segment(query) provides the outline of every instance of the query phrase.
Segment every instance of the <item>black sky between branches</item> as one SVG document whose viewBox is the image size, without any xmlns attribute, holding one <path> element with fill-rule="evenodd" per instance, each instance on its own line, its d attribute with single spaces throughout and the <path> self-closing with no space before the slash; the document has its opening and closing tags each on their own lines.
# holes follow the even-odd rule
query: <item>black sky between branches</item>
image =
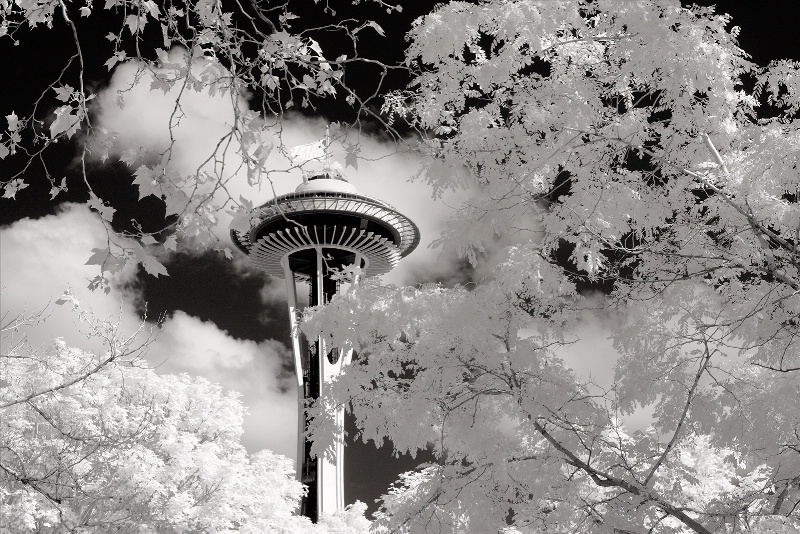
<svg viewBox="0 0 800 534">
<path fill-rule="evenodd" d="M 204 321 L 211 321 L 235 338 L 259 341 L 276 338 L 288 345 L 289 330 L 287 313 L 282 303 L 264 304 L 258 292 L 267 280 L 266 275 L 244 275 L 219 253 L 210 252 L 202 254 L 176 254 L 166 265 L 171 277 L 153 278 L 140 271 L 134 282 L 147 304 L 148 316 L 154 320 L 181 310 Z M 22 32 L 19 45 L 12 44 L 9 39 L 0 39 L 0 119 L 13 112 L 21 116 L 29 113 L 36 97 L 54 80 L 73 54 L 70 31 L 60 22 L 52 29 L 41 27 Z M 719 10 L 733 15 L 733 24 L 742 27 L 739 42 L 757 64 L 764 66 L 772 59 L 786 58 L 800 60 L 800 33 L 797 28 L 799 10 L 794 0 L 772 1 L 747 1 L 717 2 Z M 424 0 L 397 0 L 404 10 L 390 15 L 377 4 L 367 1 L 355 6 L 348 1 L 329 0 L 328 5 L 337 12 L 335 16 L 322 12 L 322 6 L 309 0 L 297 0 L 298 29 L 304 24 L 317 25 L 350 17 L 375 20 L 385 29 L 386 37 L 381 37 L 374 32 L 361 32 L 359 45 L 366 55 L 391 63 L 401 62 L 405 41 L 404 36 L 415 18 L 429 11 L 436 2 Z M 26 217 L 36 218 L 55 213 L 59 204 L 66 202 L 87 202 L 88 193 L 75 162 L 76 144 L 63 142 L 51 148 L 44 158 L 48 168 L 54 176 L 67 176 L 68 192 L 49 202 L 50 183 L 43 179 L 41 163 L 35 163 L 27 172 L 26 180 L 32 185 L 17 194 L 16 200 L 0 199 L 0 227 Z M 406 457 L 392 460 L 389 445 L 379 449 L 349 439 L 345 459 L 346 502 L 365 501 L 374 512 L 374 500 L 383 493 L 400 472 L 413 468 L 421 460 Z M 131 184 L 131 170 L 123 163 L 89 168 L 88 177 L 97 194 L 116 208 L 115 229 L 124 230 L 132 217 L 141 222 L 145 231 L 163 222 L 163 207 L 152 197 L 139 202 L 137 188 Z M 97 22 L 97 16 L 82 20 L 76 13 L 86 65 L 86 76 L 94 93 L 108 84 L 111 75 L 103 64 L 112 52 L 112 45 L 104 36 L 114 28 Z M 373 86 L 377 75 L 373 71 L 352 69 L 347 76 L 348 84 L 365 89 Z M 331 122 L 349 118 L 348 109 L 322 101 L 317 112 Z M 392 71 L 385 81 L 387 89 L 403 88 L 408 81 L 400 71 Z M 20 170 L 21 160 L 0 161 L 0 175 L 8 175 Z M 453 275 L 451 282 L 469 280 L 470 270 L 466 268 Z M 332 33 L 328 43 L 324 36 L 319 39 L 324 50 L 337 46 Z M 347 432 L 352 436 L 356 432 L 351 420 L 347 422 Z M 40 116 L 50 113 L 53 109 L 39 109 Z M 409 282 L 418 283 L 433 281 L 420 278 Z M 101 5 L 96 5 L 96 15 L 102 11 Z M 698 2 L 709 6 L 715 2 Z M 335 57 L 335 50 L 327 55 Z"/>
</svg>

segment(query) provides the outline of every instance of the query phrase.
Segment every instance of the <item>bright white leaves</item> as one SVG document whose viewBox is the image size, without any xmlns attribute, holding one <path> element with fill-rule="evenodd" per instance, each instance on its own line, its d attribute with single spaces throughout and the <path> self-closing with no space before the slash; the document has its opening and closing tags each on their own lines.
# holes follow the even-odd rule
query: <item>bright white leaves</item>
<svg viewBox="0 0 800 534">
<path fill-rule="evenodd" d="M 771 91 L 788 114 L 772 123 L 752 121 L 757 98 L 740 90 L 739 76 L 752 67 L 736 44 L 728 19 L 705 8 L 684 9 L 678 2 L 598 2 L 519 0 L 441 5 L 412 28 L 406 61 L 417 73 L 411 89 L 388 97 L 385 109 L 411 119 L 427 139 L 421 147 L 433 157 L 423 174 L 435 192 L 462 187 L 472 192 L 438 243 L 476 263 L 501 239 L 515 244 L 504 261 L 475 289 L 430 292 L 366 286 L 352 290 L 309 318 L 304 329 L 335 344 L 352 345 L 362 354 L 335 385 L 330 403 L 351 403 L 364 439 L 393 439 L 399 451 L 414 451 L 434 442 L 439 463 L 384 500 L 386 526 L 411 531 L 497 531 L 510 516 L 518 528 L 552 532 L 638 531 L 675 532 L 743 531 L 752 516 L 798 515 L 798 397 L 787 390 L 800 368 L 798 339 L 797 170 L 800 160 L 795 64 L 779 63 L 764 72 L 759 90 Z M 615 292 L 608 301 L 623 311 L 614 333 L 620 357 L 616 389 L 592 399 L 550 351 L 577 316 L 576 273 L 585 279 L 614 278 Z M 654 427 L 632 434 L 616 418 L 644 406 L 653 409 Z M 555 266 L 552 253 L 568 250 L 572 266 Z M 702 133 L 706 133 L 722 158 L 718 162 Z M 527 469 L 512 470 L 518 457 Z M 520 329 L 534 333 L 521 341 Z M 324 407 L 313 413 L 324 421 Z"/>
<path fill-rule="evenodd" d="M 27 188 L 30 185 L 26 183 L 21 179 L 17 178 L 3 184 L 2 183 L 3 193 L 3 198 L 8 198 L 15 199 L 18 192 L 23 189 Z"/>
<path fill-rule="evenodd" d="M 50 126 L 51 137 L 56 139 L 61 133 L 65 134 L 67 138 L 71 138 L 79 128 L 80 124 L 80 117 L 76 114 L 71 106 L 61 106 L 55 110 L 55 119 Z"/>
<path fill-rule="evenodd" d="M 7 133 L 8 141 L 2 139 L 6 136 L 0 136 L 0 159 L 4 159 L 10 154 L 16 154 L 16 148 L 21 141 L 21 137 L 19 131 L 20 128 L 19 117 L 13 112 L 5 117 L 8 125 Z"/>
<path fill-rule="evenodd" d="M 240 443 L 243 408 L 237 399 L 201 379 L 158 375 L 152 370 L 134 365 L 113 363 L 91 373 L 99 358 L 58 342 L 47 349 L 20 357 L 4 356 L 0 361 L 5 384 L 0 391 L 0 403 L 7 405 L 21 399 L 30 400 L 4 407 L 0 432 L 4 445 L 0 458 L 4 466 L 0 513 L 7 528 L 26 530 L 25 524 L 53 528 L 60 523 L 69 528 L 145 528 L 160 531 L 214 530 L 239 529 L 251 523 L 270 530 L 292 522 L 291 514 L 302 491 L 290 460 L 264 452 L 249 458 Z M 62 386 L 85 376 L 73 385 Z"/>
<path fill-rule="evenodd" d="M 53 140 L 63 134 L 69 139 L 75 134 L 82 125 L 82 121 L 86 116 L 86 102 L 92 99 L 92 96 L 85 98 L 83 94 L 75 90 L 68 85 L 54 88 L 57 100 L 68 103 L 57 108 L 54 113 L 56 117 L 50 125 L 50 135 Z"/>
<path fill-rule="evenodd" d="M 303 491 L 291 460 L 264 450 L 249 456 L 241 443 L 244 408 L 236 395 L 204 380 L 183 375 L 161 375 L 143 364 L 141 338 L 123 336 L 112 322 L 93 319 L 68 292 L 56 304 L 72 304 L 89 334 L 105 342 L 109 352 L 99 355 L 68 347 L 59 339 L 48 347 L 31 347 L 25 343 L 25 328 L 37 322 L 37 317 L 19 318 L 2 327 L 4 353 L 0 358 L 0 489 L 0 522 L 8 533 L 66 529 L 90 532 L 125 531 L 180 532 L 195 531 L 366 534 L 370 523 L 363 518 L 364 504 L 358 503 L 313 525 L 305 518 L 294 515 Z M 97 261 L 101 262 L 106 250 L 96 250 Z"/>
<path fill-rule="evenodd" d="M 794 246 L 800 211 L 796 205 L 797 185 L 796 170 L 800 157 L 798 126 L 788 119 L 756 125 L 751 119 L 758 92 L 767 92 L 790 118 L 797 108 L 797 65 L 778 61 L 762 72 L 755 96 L 735 88 L 741 73 L 752 68 L 726 28 L 729 20 L 704 8 L 684 9 L 677 2 L 619 3 L 542 2 L 524 0 L 479 6 L 455 2 L 422 19 L 412 32 L 408 60 L 421 62 L 413 93 L 400 95 L 421 129 L 440 133 L 425 146 L 438 159 L 426 169 L 426 177 L 436 190 L 462 185 L 464 179 L 441 167 L 468 167 L 476 196 L 461 210 L 441 243 L 474 261 L 496 237 L 514 234 L 520 220 L 535 219 L 542 229 L 544 250 L 570 243 L 576 269 L 592 278 L 617 269 L 608 252 L 634 253 L 637 279 L 647 280 L 701 279 L 734 305 L 727 316 L 733 321 L 759 317 L 760 327 L 749 325 L 743 348 L 758 348 L 759 362 L 773 364 L 796 333 L 790 309 L 800 280 Z M 701 132 L 707 132 L 726 163 L 691 173 L 683 170 L 712 159 Z"/>
</svg>

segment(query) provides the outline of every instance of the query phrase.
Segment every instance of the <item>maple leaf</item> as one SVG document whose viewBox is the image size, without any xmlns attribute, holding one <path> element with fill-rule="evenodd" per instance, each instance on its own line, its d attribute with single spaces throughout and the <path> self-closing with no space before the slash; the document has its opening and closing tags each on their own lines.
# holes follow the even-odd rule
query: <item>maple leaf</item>
<svg viewBox="0 0 800 534">
<path fill-rule="evenodd" d="M 164 241 L 163 245 L 166 250 L 175 251 L 177 250 L 177 239 L 175 235 L 171 235 Z"/>
<path fill-rule="evenodd" d="M 138 186 L 140 200 L 149 195 L 160 197 L 161 194 L 158 181 L 155 176 L 153 169 L 145 165 L 140 165 L 134 172 L 134 177 L 133 184 Z"/>
<path fill-rule="evenodd" d="M 67 190 L 66 183 L 66 177 L 63 177 L 59 185 L 57 187 L 54 183 L 49 192 L 51 200 L 55 198 L 60 192 Z"/>
<path fill-rule="evenodd" d="M 87 204 L 89 208 L 95 211 L 105 220 L 112 223 L 114 213 L 116 212 L 115 208 L 108 206 L 92 192 L 90 192 L 90 198 Z"/>
<path fill-rule="evenodd" d="M 149 274 L 155 277 L 164 276 L 169 276 L 166 268 L 154 257 L 146 253 L 140 261 L 145 271 Z"/>
<path fill-rule="evenodd" d="M 79 117 L 73 114 L 73 108 L 67 104 L 56 109 L 55 113 L 56 119 L 51 123 L 50 128 L 51 138 L 54 139 L 61 133 L 65 133 L 68 139 L 72 137 L 72 136 L 77 130 L 80 124 Z"/>
<path fill-rule="evenodd" d="M 106 271 L 112 274 L 121 271 L 125 266 L 128 262 L 128 258 L 124 257 L 109 255 L 104 266 Z"/>
<path fill-rule="evenodd" d="M 272 143 L 268 143 L 262 142 L 257 147 L 253 155 L 257 160 L 259 166 L 263 166 L 269 156 L 274 148 L 274 146 Z"/>
<path fill-rule="evenodd" d="M 139 16 L 131 14 L 126 17 L 124 22 L 126 26 L 129 30 L 132 35 L 136 35 L 138 33 L 143 31 L 147 22 L 147 19 L 145 15 Z"/>
<path fill-rule="evenodd" d="M 358 171 L 358 155 L 360 151 L 360 146 L 354 144 L 347 147 L 346 146 L 345 167 L 351 166 Z"/>
<path fill-rule="evenodd" d="M 150 15 L 155 19 L 158 20 L 160 13 L 158 6 L 154 0 L 145 0 L 142 4 L 147 10 Z"/>
<path fill-rule="evenodd" d="M 65 85 L 61 87 L 53 88 L 56 93 L 56 98 L 63 102 L 68 102 L 75 90 L 69 85 Z"/>
<path fill-rule="evenodd" d="M 76 298 L 71 289 L 64 292 L 55 302 L 55 304 L 60 305 L 70 302 L 75 306 L 80 306 L 80 301 Z"/>
<path fill-rule="evenodd" d="M 4 192 L 3 193 L 3 198 L 8 198 L 15 199 L 15 195 L 21 190 L 27 187 L 30 185 L 26 183 L 21 179 L 18 178 L 4 184 L 3 185 Z"/>
<path fill-rule="evenodd" d="M 109 71 L 118 63 L 126 59 L 126 52 L 122 51 L 116 53 L 103 64 L 106 66 Z M 121 101 L 122 97 L 121 94 L 118 94 L 118 103 L 121 108 L 123 107 Z"/>
<path fill-rule="evenodd" d="M 169 92 L 172 88 L 175 82 L 171 80 L 166 79 L 165 77 L 156 75 L 151 83 L 150 88 L 153 90 L 161 90 L 165 94 Z"/>
<path fill-rule="evenodd" d="M 174 188 L 168 194 L 164 195 L 165 211 L 165 216 L 178 215 L 182 213 L 187 207 L 190 201 L 186 194 L 182 190 Z"/>
<path fill-rule="evenodd" d="M 13 112 L 5 117 L 8 123 L 8 130 L 12 132 L 16 131 L 19 127 L 19 119 L 15 112 Z"/>
<path fill-rule="evenodd" d="M 93 255 L 86 261 L 85 265 L 98 265 L 103 266 L 108 258 L 110 251 L 110 247 L 104 248 L 92 248 Z"/>
<path fill-rule="evenodd" d="M 10 151 L 6 146 L 4 143 L 0 143 L 0 159 L 4 159 L 9 155 Z"/>
<path fill-rule="evenodd" d="M 133 149 L 127 149 L 120 154 L 119 159 L 123 162 L 132 167 L 135 162 L 140 156 L 140 151 Z"/>
</svg>

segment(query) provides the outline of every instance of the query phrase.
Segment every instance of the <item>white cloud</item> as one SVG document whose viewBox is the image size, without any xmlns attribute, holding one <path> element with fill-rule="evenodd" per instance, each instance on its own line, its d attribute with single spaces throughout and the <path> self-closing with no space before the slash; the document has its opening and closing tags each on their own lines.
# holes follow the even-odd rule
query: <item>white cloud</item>
<svg viewBox="0 0 800 534">
<path fill-rule="evenodd" d="M 132 333 L 142 323 L 133 306 L 138 295 L 121 293 L 116 285 L 107 296 L 101 291 L 92 292 L 85 286 L 99 272 L 98 265 L 85 266 L 93 248 L 104 248 L 107 242 L 107 234 L 99 218 L 84 205 L 69 205 L 58 214 L 36 219 L 23 219 L 0 229 L 0 314 L 14 315 L 48 308 L 48 321 L 29 331 L 29 340 L 34 346 L 48 344 L 56 337 L 62 337 L 70 345 L 93 351 L 102 351 L 103 347 L 96 338 L 87 338 L 79 332 L 75 315 L 69 307 L 51 304 L 70 286 L 83 307 L 99 318 L 119 318 L 121 333 Z M 150 364 L 159 365 L 159 372 L 185 372 L 203 377 L 239 392 L 251 415 L 245 420 L 244 442 L 250 451 L 269 448 L 293 458 L 296 453 L 296 426 L 297 396 L 291 380 L 289 392 L 280 391 L 287 384 L 281 378 L 281 360 L 287 351 L 282 344 L 273 340 L 257 343 L 232 338 L 212 324 L 203 322 L 178 311 L 174 317 L 165 322 L 159 335 L 150 347 L 147 357 Z M 128 266 L 115 279 L 119 285 L 131 279 L 134 269 Z"/>
<path fill-rule="evenodd" d="M 36 345 L 51 342 L 54 337 L 63 337 L 67 343 L 89 350 L 101 350 L 99 343 L 82 335 L 75 323 L 76 317 L 67 306 L 56 306 L 51 304 L 70 287 L 83 306 L 99 317 L 120 317 L 122 329 L 133 330 L 140 324 L 129 300 L 115 288 L 106 296 L 102 291 L 92 292 L 85 286 L 100 272 L 97 265 L 84 265 L 92 254 L 91 248 L 106 248 L 107 234 L 100 220 L 86 206 L 70 204 L 57 214 L 37 219 L 23 219 L 0 229 L 0 284 L 3 290 L 0 305 L 3 312 L 13 316 L 25 312 L 30 313 L 47 308 L 49 316 L 47 327 L 31 333 L 30 341 Z M 113 278 L 120 285 L 134 274 L 130 265 Z"/>
<path fill-rule="evenodd" d="M 251 451 L 267 448 L 290 457 L 296 456 L 297 413 L 298 409 L 294 377 L 281 378 L 281 364 L 288 352 L 284 345 L 273 340 L 257 343 L 253 341 L 234 339 L 211 322 L 205 322 L 178 311 L 164 323 L 160 335 L 149 348 L 147 360 L 162 373 L 185 373 L 201 376 L 239 393 L 249 412 L 244 423 L 245 432 L 244 439 L 245 446 Z"/>
</svg>

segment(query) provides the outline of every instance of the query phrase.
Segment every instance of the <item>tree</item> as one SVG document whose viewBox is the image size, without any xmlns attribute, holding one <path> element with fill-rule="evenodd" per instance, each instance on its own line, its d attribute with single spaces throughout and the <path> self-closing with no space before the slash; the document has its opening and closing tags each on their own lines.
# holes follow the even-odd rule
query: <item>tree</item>
<svg viewBox="0 0 800 534">
<path fill-rule="evenodd" d="M 359 287 L 306 319 L 306 333 L 328 337 L 334 346 L 353 346 L 363 355 L 337 384 L 333 402 L 351 404 L 363 439 L 391 439 L 398 451 L 419 451 L 434 442 L 438 462 L 408 477 L 384 499 L 383 523 L 389 531 L 490 531 L 505 528 L 526 532 L 733 532 L 797 527 L 800 520 L 800 399 L 797 394 L 800 289 L 798 180 L 797 63 L 779 60 L 762 69 L 748 62 L 727 16 L 670 1 L 647 2 L 503 0 L 477 3 L 451 2 L 419 20 L 410 33 L 406 58 L 415 75 L 408 89 L 391 94 L 384 109 L 417 128 L 430 159 L 421 176 L 437 191 L 463 187 L 473 192 L 439 242 L 477 263 L 501 243 L 513 242 L 503 259 L 475 289 Z M 615 316 L 612 335 L 619 354 L 614 385 L 604 390 L 579 380 L 558 357 L 570 333 L 592 306 Z M 653 411 L 654 425 L 643 431 L 628 431 L 621 417 L 643 408 Z M 586 295 L 605 292 L 600 306 Z"/>
<path fill-rule="evenodd" d="M 747 60 L 728 18 L 703 7 L 684 8 L 675 0 L 616 2 L 609 0 L 489 0 L 440 5 L 411 28 L 406 56 L 411 86 L 386 96 L 383 109 L 398 125 L 415 129 L 428 162 L 421 175 L 436 193 L 461 188 L 473 193 L 438 243 L 478 263 L 501 245 L 507 254 L 475 288 L 393 288 L 366 281 L 306 319 L 304 331 L 359 350 L 360 357 L 337 384 L 332 396 L 313 408 L 316 424 L 310 430 L 320 453 L 325 449 L 331 402 L 351 405 L 364 439 L 391 440 L 398 451 L 416 452 L 433 443 L 438 462 L 406 476 L 386 497 L 378 527 L 396 531 L 456 531 L 641 532 L 778 530 L 796 528 L 800 512 L 800 436 L 797 386 L 798 234 L 798 64 L 781 60 L 761 69 Z M 334 89 L 347 103 L 387 125 L 367 104 L 376 91 L 357 92 L 343 82 L 342 65 L 375 63 L 350 51 L 332 61 L 319 43 L 328 26 L 306 29 L 285 4 L 261 9 L 256 2 L 227 14 L 219 2 L 175 3 L 162 10 L 152 2 L 108 2 L 120 19 L 109 40 L 115 45 L 109 66 L 135 55 L 138 78 L 161 90 L 222 92 L 231 100 L 232 126 L 203 166 L 183 175 L 171 167 L 172 143 L 153 154 L 126 153 L 142 198 L 155 197 L 166 206 L 165 224 L 147 230 L 135 225 L 116 230 L 139 239 L 139 248 L 111 243 L 92 257 L 105 273 L 132 259 L 154 274 L 164 273 L 147 247 L 174 246 L 166 235 L 175 231 L 209 244 L 217 208 L 248 203 L 227 193 L 227 168 L 242 168 L 254 184 L 269 178 L 266 157 L 282 147 L 268 141 L 290 103 L 311 106 Z M 91 129 L 91 96 L 79 67 L 77 90 L 59 78 L 53 84 L 57 107 L 51 112 L 8 115 L 3 155 L 23 154 L 20 171 L 3 180 L 4 196 L 13 197 L 27 182 L 26 166 L 54 142 Z M 615 315 L 609 327 L 620 355 L 614 386 L 603 389 L 579 379 L 560 358 L 575 327 L 598 301 Z M 79 15 L 100 16 L 88 6 L 75 14 L 63 2 L 4 3 L 0 27 L 16 39 L 25 24 L 58 23 L 76 31 Z M 364 31 L 383 31 L 370 20 L 349 20 L 334 25 L 349 45 Z M 633 432 L 625 426 L 624 416 L 642 408 L 653 412 L 653 427 Z M 92 190 L 88 202 L 113 227 L 114 208 Z M 254 90 L 263 116 L 245 110 L 244 89 Z M 113 144 L 113 135 L 100 133 L 94 151 Z M 167 43 L 149 49 L 149 31 Z M 181 117 L 179 100 L 168 128 Z M 53 179 L 51 191 L 58 196 L 63 184 Z"/>
<path fill-rule="evenodd" d="M 365 532 L 364 506 L 359 504 L 313 526 L 306 518 L 293 515 L 304 489 L 295 479 L 293 460 L 264 450 L 249 456 L 240 442 L 244 409 L 236 396 L 205 380 L 184 375 L 161 375 L 145 365 L 142 355 L 148 340 L 141 341 L 140 331 L 126 337 L 112 321 L 98 319 L 78 307 L 74 297 L 67 295 L 64 300 L 71 301 L 88 335 L 104 341 L 108 351 L 100 356 L 69 347 L 59 339 L 48 347 L 31 347 L 25 340 L 25 332 L 44 316 L 36 314 L 11 320 L 3 326 L 3 350 L 0 361 L 0 523 L 7 532 L 57 531 L 106 532 L 184 532 L 188 531 L 241 532 Z"/>
</svg>

